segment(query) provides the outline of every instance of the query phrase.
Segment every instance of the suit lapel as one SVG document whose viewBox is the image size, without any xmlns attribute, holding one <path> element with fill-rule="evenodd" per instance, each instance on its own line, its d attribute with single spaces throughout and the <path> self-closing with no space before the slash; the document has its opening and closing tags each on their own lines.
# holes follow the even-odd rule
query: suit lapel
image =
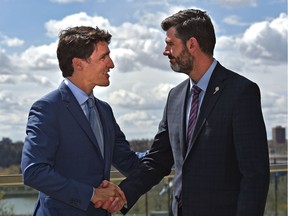
<svg viewBox="0 0 288 216">
<path fill-rule="evenodd" d="M 192 139 L 187 151 L 186 158 L 195 144 L 196 141 L 210 113 L 213 109 L 222 92 L 225 87 L 225 83 L 224 81 L 226 78 L 226 74 L 222 72 L 224 71 L 222 66 L 218 63 L 217 64 L 212 74 L 203 99 L 201 106 L 200 111 L 195 127 Z"/>
<path fill-rule="evenodd" d="M 179 98 L 185 98 L 185 100 L 181 100 L 181 105 L 180 103 L 181 110 L 180 108 L 181 114 L 179 115 L 180 117 L 180 125 L 179 129 L 180 139 L 180 145 L 181 151 L 183 155 L 183 158 L 185 158 L 185 155 L 187 151 L 186 148 L 186 114 L 187 100 L 190 88 L 190 79 L 187 79 L 186 83 L 185 84 L 186 87 L 182 88 L 183 89 L 181 93 L 180 94 Z"/>
<path fill-rule="evenodd" d="M 99 157 L 99 158 L 103 158 L 100 151 L 97 141 L 89 123 L 81 107 L 67 85 L 66 84 L 62 82 L 59 88 L 60 94 L 61 92 L 63 102 L 66 103 L 66 106 L 72 117 L 75 119 L 79 126 L 86 134 L 97 149 L 97 153 Z"/>
</svg>

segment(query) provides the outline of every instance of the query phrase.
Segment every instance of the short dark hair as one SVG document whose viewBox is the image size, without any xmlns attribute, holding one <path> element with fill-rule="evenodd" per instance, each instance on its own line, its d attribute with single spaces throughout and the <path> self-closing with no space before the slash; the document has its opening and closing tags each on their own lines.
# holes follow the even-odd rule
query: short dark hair
<svg viewBox="0 0 288 216">
<path fill-rule="evenodd" d="M 87 60 L 92 54 L 98 42 L 103 41 L 107 42 L 109 44 L 111 40 L 112 35 L 107 31 L 102 30 L 97 27 L 96 28 L 85 26 L 79 26 L 75 27 L 72 27 L 65 30 L 60 31 L 59 36 L 59 40 L 57 50 L 57 56 L 60 68 L 62 72 L 63 77 L 68 77 L 72 75 L 74 71 L 72 64 L 72 59 L 75 57 Z"/>
<path fill-rule="evenodd" d="M 166 31 L 172 27 L 176 28 L 176 37 L 180 39 L 184 44 L 190 37 L 195 37 L 197 40 L 202 51 L 207 54 L 213 56 L 213 53 L 216 42 L 216 40 L 214 28 L 210 18 L 205 11 L 203 11 L 196 9 L 188 9 L 186 10 L 182 10 L 168 17 L 162 21 L 161 26 L 164 31 Z"/>
</svg>

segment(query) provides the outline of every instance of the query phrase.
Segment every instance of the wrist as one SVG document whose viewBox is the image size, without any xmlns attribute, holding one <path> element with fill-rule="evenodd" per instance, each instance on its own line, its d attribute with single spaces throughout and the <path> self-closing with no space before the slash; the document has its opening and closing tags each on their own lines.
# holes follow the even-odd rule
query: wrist
<svg viewBox="0 0 288 216">
<path fill-rule="evenodd" d="M 96 188 L 93 187 L 92 198 L 91 196 L 91 201 L 94 205 L 97 201 L 96 196 Z"/>
</svg>

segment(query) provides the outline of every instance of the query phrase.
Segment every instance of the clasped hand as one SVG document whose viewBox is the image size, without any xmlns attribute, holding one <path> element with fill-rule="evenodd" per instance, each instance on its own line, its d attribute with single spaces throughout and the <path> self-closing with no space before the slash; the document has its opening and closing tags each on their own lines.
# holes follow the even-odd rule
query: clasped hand
<svg viewBox="0 0 288 216">
<path fill-rule="evenodd" d="M 114 213 L 122 209 L 126 202 L 126 198 L 123 191 L 115 184 L 106 180 L 104 180 L 98 188 L 94 188 L 94 194 L 92 200 L 91 200 L 94 205 L 95 208 L 100 208 L 100 207 L 106 210 L 111 213 Z"/>
</svg>

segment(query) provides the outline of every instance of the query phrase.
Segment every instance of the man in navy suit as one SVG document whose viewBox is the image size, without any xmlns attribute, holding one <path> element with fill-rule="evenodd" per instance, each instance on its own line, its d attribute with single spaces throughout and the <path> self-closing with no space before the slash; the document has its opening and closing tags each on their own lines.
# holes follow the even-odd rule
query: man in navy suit
<svg viewBox="0 0 288 216">
<path fill-rule="evenodd" d="M 108 200 L 119 209 L 124 205 L 125 196 L 118 186 L 103 180 L 109 180 L 111 165 L 115 167 L 122 173 L 127 176 L 138 166 L 139 162 L 138 154 L 130 150 L 130 146 L 115 119 L 111 107 L 105 102 L 94 97 L 92 89 L 96 86 L 109 86 L 109 72 L 114 66 L 108 46 L 111 36 L 108 32 L 95 28 L 83 26 L 66 29 L 60 33 L 57 54 L 59 64 L 64 80 L 57 89 L 46 95 L 33 104 L 29 113 L 25 140 L 23 149 L 21 165 L 25 184 L 39 190 L 39 197 L 35 208 L 34 216 L 109 216 L 109 212 L 101 208 L 95 208 L 93 204 L 98 201 Z M 89 122 L 89 115 L 88 98 L 94 100 L 99 117 L 98 121 L 99 133 L 102 138 L 102 147 Z"/>
<path fill-rule="evenodd" d="M 169 58 L 171 67 L 174 71 L 187 74 L 189 78 L 171 90 L 169 94 L 163 116 L 149 154 L 144 157 L 139 168 L 119 185 L 125 194 L 127 201 L 127 211 L 133 206 L 140 196 L 148 191 L 166 175 L 170 173 L 171 167 L 175 166 L 171 215 L 176 216 L 263 216 L 269 184 L 269 162 L 266 132 L 261 108 L 260 91 L 257 84 L 223 67 L 213 56 L 214 47 L 216 42 L 214 28 L 209 16 L 204 11 L 193 9 L 187 9 L 179 12 L 165 19 L 161 25 L 166 34 L 166 46 L 163 54 Z M 190 124 L 190 113 L 197 117 L 196 125 Z M 105 208 L 109 209 L 109 204 Z"/>
</svg>

